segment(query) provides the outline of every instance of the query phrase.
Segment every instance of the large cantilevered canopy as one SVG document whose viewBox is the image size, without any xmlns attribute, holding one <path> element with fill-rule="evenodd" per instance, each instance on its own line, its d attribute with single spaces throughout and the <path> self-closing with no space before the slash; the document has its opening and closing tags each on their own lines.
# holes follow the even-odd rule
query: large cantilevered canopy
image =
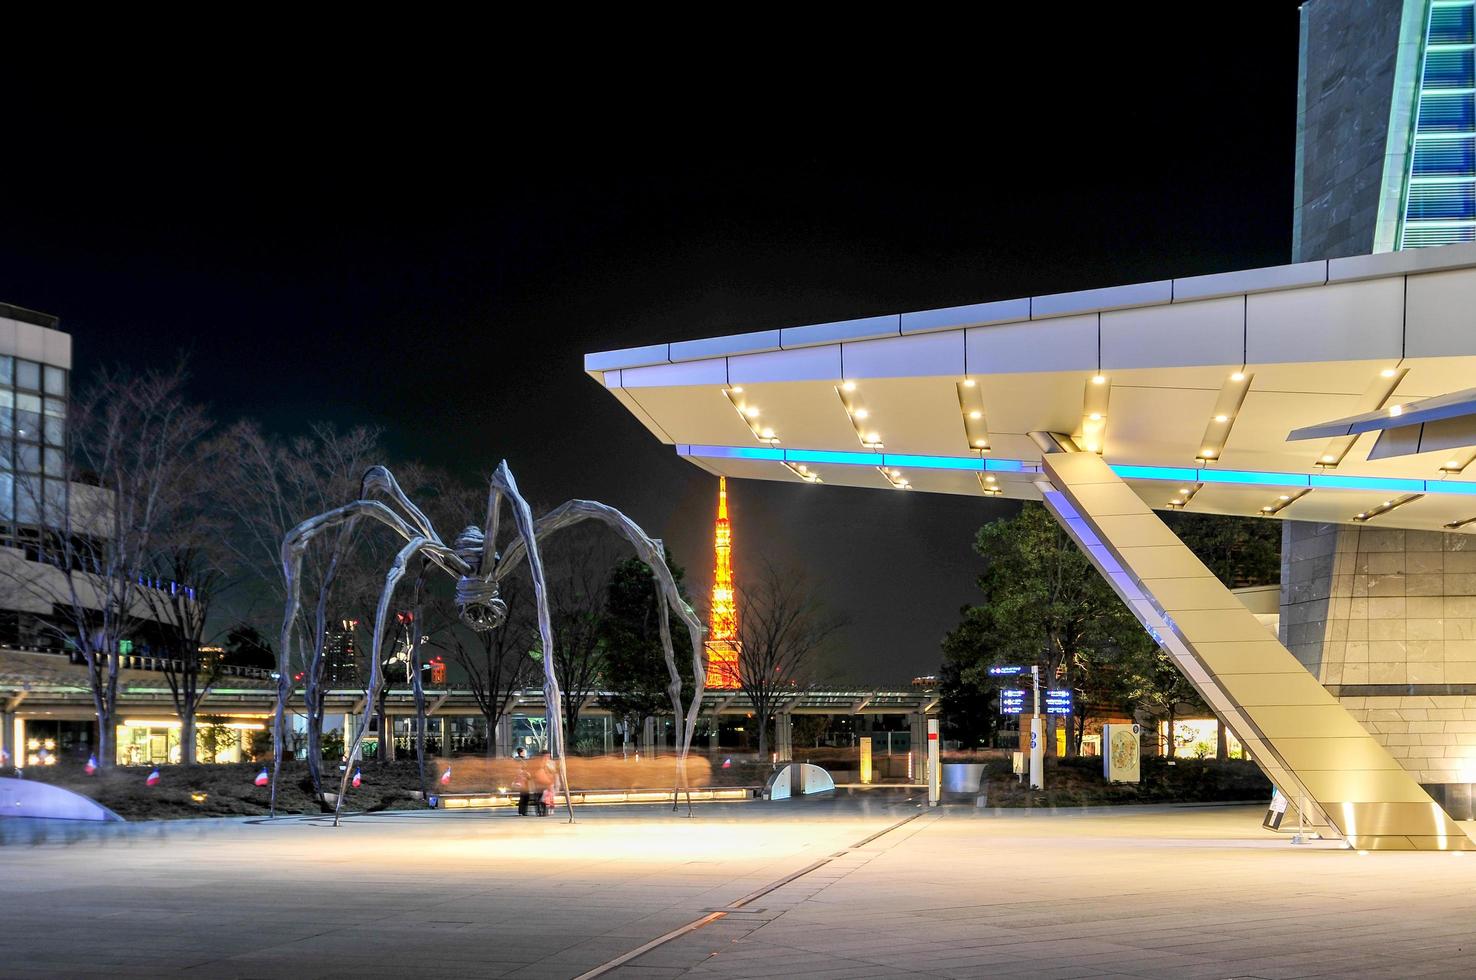
<svg viewBox="0 0 1476 980">
<path fill-rule="evenodd" d="M 1073 447 L 1098 454 L 1153 508 L 1430 529 L 1456 528 L 1476 516 L 1476 445 L 1404 442 L 1398 456 L 1372 451 L 1384 427 L 1353 423 L 1468 389 L 1476 375 L 1476 245 L 1453 245 L 777 329 L 586 355 L 585 369 L 660 439 L 709 472 L 735 477 L 1037 499 L 1042 447 L 1064 436 Z"/>
</svg>

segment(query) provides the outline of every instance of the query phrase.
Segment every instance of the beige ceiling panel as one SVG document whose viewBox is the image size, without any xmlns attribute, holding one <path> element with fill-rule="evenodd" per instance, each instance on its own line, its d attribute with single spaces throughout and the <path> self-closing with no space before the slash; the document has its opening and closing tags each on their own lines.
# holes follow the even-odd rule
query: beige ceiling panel
<svg viewBox="0 0 1476 980">
<path fill-rule="evenodd" d="M 1142 388 L 1125 386 L 1113 380 L 1106 422 L 1105 453 L 1110 460 L 1121 460 L 1143 465 L 1192 466 L 1207 424 L 1212 420 L 1219 389 Z"/>
<path fill-rule="evenodd" d="M 1262 391 L 1361 396 L 1377 378 L 1381 370 L 1394 367 L 1398 363 L 1397 358 L 1387 358 L 1308 363 L 1251 363 L 1245 370 L 1253 376 L 1252 391 Z"/>
<path fill-rule="evenodd" d="M 880 435 L 887 451 L 931 455 L 960 456 L 972 454 L 960 409 L 955 377 L 917 378 L 865 380 L 857 382 L 857 393 L 870 414 L 865 423 Z M 985 424 L 992 427 L 992 420 L 986 415 Z M 842 411 L 837 398 L 836 411 Z"/>
<path fill-rule="evenodd" d="M 1258 375 L 1233 422 L 1219 465 L 1228 469 L 1247 469 L 1306 472 L 1313 467 L 1323 443 L 1316 440 L 1287 442 L 1286 437 L 1293 429 L 1341 417 L 1356 410 L 1359 395 L 1333 395 L 1262 390 Z"/>
<path fill-rule="evenodd" d="M 625 390 L 633 399 L 676 443 L 751 446 L 758 444 L 752 432 L 725 396 L 720 386 L 695 388 L 642 388 Z"/>
<path fill-rule="evenodd" d="M 1048 374 L 980 376 L 978 382 L 991 438 L 1007 432 L 1024 436 L 1033 431 L 1074 432 L 1081 423 L 1084 386 L 1090 378 L 1090 373 L 1057 373 Z"/>
<path fill-rule="evenodd" d="M 833 383 L 750 383 L 742 385 L 745 402 L 761 410 L 755 424 L 772 427 L 783 448 L 806 449 L 861 448 Z"/>
<path fill-rule="evenodd" d="M 1255 516 L 1261 514 L 1260 507 L 1280 503 L 1278 496 L 1284 493 L 1289 495 L 1295 492 L 1293 488 L 1280 488 L 1248 485 L 1204 483 L 1194 496 L 1186 509 L 1195 512 L 1242 516 Z"/>
<path fill-rule="evenodd" d="M 1429 397 L 1461 390 L 1471 387 L 1476 376 L 1476 356 L 1458 356 L 1460 357 L 1436 358 L 1407 357 L 1400 363 L 1401 367 L 1409 369 L 1398 390 L 1401 398 Z M 1476 339 L 1476 322 L 1467 328 Z"/>
</svg>

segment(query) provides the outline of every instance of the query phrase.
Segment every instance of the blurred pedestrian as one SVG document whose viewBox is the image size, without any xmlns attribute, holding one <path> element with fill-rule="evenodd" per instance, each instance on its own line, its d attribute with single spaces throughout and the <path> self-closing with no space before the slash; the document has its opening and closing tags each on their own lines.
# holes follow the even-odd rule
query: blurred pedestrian
<svg viewBox="0 0 1476 980">
<path fill-rule="evenodd" d="M 540 757 L 532 773 L 537 816 L 547 816 L 551 811 L 557 785 L 557 772 L 554 761 L 546 751 Z"/>
<path fill-rule="evenodd" d="M 531 796 L 532 783 L 527 763 L 527 751 L 519 746 L 514 752 L 517 770 L 513 783 L 514 788 L 518 790 L 518 815 L 527 816 Z"/>
</svg>

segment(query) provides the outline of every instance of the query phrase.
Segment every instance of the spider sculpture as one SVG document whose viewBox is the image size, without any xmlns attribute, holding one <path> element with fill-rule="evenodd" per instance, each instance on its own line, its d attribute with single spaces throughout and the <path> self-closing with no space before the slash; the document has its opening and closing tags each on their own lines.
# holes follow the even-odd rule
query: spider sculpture
<svg viewBox="0 0 1476 980">
<path fill-rule="evenodd" d="M 508 611 L 499 594 L 499 582 L 526 561 L 532 582 L 542 650 L 554 649 L 540 541 L 551 533 L 586 520 L 600 521 L 628 540 L 641 560 L 650 567 L 657 587 L 660 635 L 670 680 L 668 689 L 678 730 L 678 781 L 673 798 L 687 788 L 685 764 L 701 703 L 705 670 L 703 624 L 681 595 L 665 559 L 663 546 L 618 510 L 594 501 L 570 500 L 535 522 L 505 461 L 492 474 L 484 525 L 465 527 L 448 546 L 424 513 L 412 503 L 386 467 L 372 466 L 363 477 L 359 499 L 302 522 L 285 536 L 281 550 L 287 597 L 278 655 L 278 693 L 274 726 L 273 813 L 284 738 L 286 709 L 291 690 L 291 646 L 301 605 L 302 564 L 307 548 L 318 535 L 340 526 L 350 530 L 366 517 L 390 528 L 406 541 L 389 567 L 376 609 L 363 718 L 348 749 L 334 814 L 337 826 L 347 788 L 384 683 L 382 647 L 395 591 L 416 560 L 415 605 L 419 605 L 426 574 L 435 567 L 456 579 L 455 600 L 461 620 L 479 633 L 499 628 Z M 552 655 L 543 656 L 544 695 L 548 708 L 550 752 L 557 760 L 570 821 L 574 816 L 565 760 L 559 688 Z M 675 660 L 669 622 L 672 607 L 686 624 L 691 641 L 695 689 L 688 705 L 682 703 L 682 681 Z M 502 555 L 495 548 L 505 496 L 517 537 Z M 322 584 L 317 625 L 321 632 L 325 599 L 340 555 L 336 550 Z M 418 657 L 420 618 L 416 615 L 409 649 Z M 418 663 L 411 671 L 419 694 Z"/>
</svg>

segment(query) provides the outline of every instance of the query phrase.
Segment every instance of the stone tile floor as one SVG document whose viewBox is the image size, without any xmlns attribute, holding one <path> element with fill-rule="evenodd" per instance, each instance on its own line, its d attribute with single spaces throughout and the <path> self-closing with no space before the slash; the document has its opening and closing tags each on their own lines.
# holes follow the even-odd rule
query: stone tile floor
<svg viewBox="0 0 1476 980">
<path fill-rule="evenodd" d="M 604 975 L 612 977 L 1137 977 L 1476 976 L 1476 855 L 1380 853 L 1362 857 L 1326 844 L 1296 845 L 1260 830 L 1258 808 L 1155 808 L 1003 815 L 955 807 L 925 812 L 905 798 L 873 795 L 701 808 L 691 821 L 658 807 L 585 809 L 577 826 L 502 813 L 381 814 L 351 818 L 337 831 L 318 819 L 134 826 L 103 837 L 73 829 L 30 843 L 10 825 L 0 848 L 0 977 L 168 976 L 239 977 L 574 977 L 823 858 L 829 863 Z M 915 819 L 860 848 L 851 845 L 915 813 Z"/>
</svg>

